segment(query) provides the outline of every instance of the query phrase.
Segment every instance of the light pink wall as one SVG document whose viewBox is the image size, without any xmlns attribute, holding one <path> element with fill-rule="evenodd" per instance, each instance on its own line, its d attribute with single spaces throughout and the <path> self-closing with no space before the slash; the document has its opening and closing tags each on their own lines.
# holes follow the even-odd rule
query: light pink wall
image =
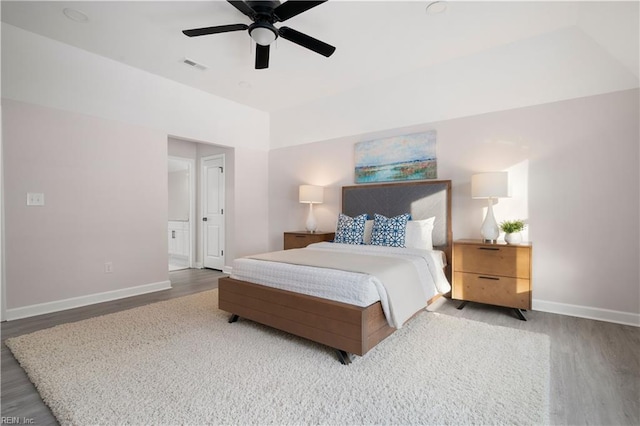
<svg viewBox="0 0 640 426">
<path fill-rule="evenodd" d="M 3 99 L 2 111 L 3 117 L 6 293 L 8 309 L 167 281 L 167 137 L 162 132 L 74 113 Z M 26 207 L 26 192 L 41 192 L 45 194 L 45 207 Z M 104 264 L 112 261 L 114 273 L 104 273 Z"/>
<path fill-rule="evenodd" d="M 11 308 L 159 282 L 167 282 L 167 134 L 227 146 L 231 187 L 227 199 L 237 194 L 239 201 L 229 202 L 230 208 L 250 209 L 244 216 L 257 213 L 248 229 L 258 229 L 250 238 L 234 238 L 235 217 L 228 215 L 228 261 L 233 260 L 233 252 L 246 253 L 266 247 L 267 170 L 266 157 L 269 141 L 269 114 L 238 104 L 8 25 L 2 24 L 2 49 L 3 143 L 22 157 L 23 172 L 16 163 L 5 175 L 7 227 L 17 226 L 1 236 L 7 243 L 5 285 Z M 56 213 L 55 223 L 76 222 L 66 231 L 47 228 L 38 235 L 23 236 L 34 229 L 22 222 L 37 213 L 29 209 L 24 219 L 9 201 L 24 204 L 26 185 L 30 180 L 47 181 L 43 174 L 64 174 L 67 165 L 77 171 L 72 179 L 65 175 L 63 184 L 54 179 L 43 186 L 47 202 L 46 210 L 51 211 L 50 198 L 62 197 L 69 206 Z M 239 190 L 234 189 L 233 150 L 236 146 L 246 148 L 248 164 L 238 166 Z M 40 157 L 23 155 L 22 149 L 38 153 L 59 149 L 46 166 Z M 79 205 L 85 217 L 106 221 L 92 229 L 90 224 L 74 216 Z M 158 241 L 149 238 L 150 229 L 162 222 Z M 104 263 L 109 260 L 114 263 L 114 273 L 103 277 Z M 57 255 L 49 256 L 54 246 L 58 253 L 66 249 L 69 256 L 61 263 Z M 116 243 L 122 244 L 121 259 L 109 253 Z M 252 203 L 256 186 L 261 205 L 256 209 Z M 43 271 L 17 271 L 37 267 L 35 260 L 43 265 Z M 93 254 L 104 252 L 110 259 L 93 259 Z M 121 173 L 104 167 L 116 163 Z M 113 205 L 118 196 L 128 204 Z M 71 248 L 60 242 L 64 236 L 69 239 Z M 95 143 L 84 145 L 74 139 L 88 140 Z M 140 257 L 135 265 L 126 259 Z M 18 248 L 12 253 L 8 252 L 10 245 Z M 171 155 L 184 156 L 179 149 Z M 6 164 L 14 160 L 5 155 Z M 34 122 L 40 129 L 30 129 Z M 51 145 L 41 149 L 51 139 Z"/>
<path fill-rule="evenodd" d="M 275 202 L 269 198 L 268 171 L 268 152 L 243 148 L 235 148 L 235 183 L 233 187 L 233 194 L 235 214 L 233 216 L 233 224 L 235 248 L 234 257 L 239 257 L 268 251 L 267 237 L 268 233 L 267 219 L 269 206 Z"/>
<path fill-rule="evenodd" d="M 540 305 L 571 305 L 636 314 L 640 313 L 640 276 L 638 262 L 640 257 L 639 174 L 639 90 L 620 92 L 427 124 L 407 129 L 397 129 L 374 135 L 362 135 L 272 150 L 269 156 L 270 229 L 269 240 L 271 250 L 282 248 L 282 231 L 305 228 L 306 208 L 297 202 L 298 184 L 306 183 L 326 186 L 325 202 L 316 209 L 320 229 L 333 230 L 340 207 L 340 186 L 353 184 L 353 142 L 384 136 L 433 129 L 437 131 L 438 178 L 452 180 L 452 219 L 454 238 L 478 238 L 485 202 L 470 198 L 470 177 L 478 171 L 509 170 L 513 198 L 501 200 L 495 208 L 497 220 L 524 218 L 529 222 L 527 237 L 533 242 L 533 297 Z"/>
</svg>

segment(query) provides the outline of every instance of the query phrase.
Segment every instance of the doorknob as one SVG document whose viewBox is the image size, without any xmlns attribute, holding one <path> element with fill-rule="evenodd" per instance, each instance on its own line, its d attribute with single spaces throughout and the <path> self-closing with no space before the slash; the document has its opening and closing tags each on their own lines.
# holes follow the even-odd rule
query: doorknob
<svg viewBox="0 0 640 426">
<path fill-rule="evenodd" d="M 207 220 L 208 222 L 208 218 L 207 217 L 203 217 L 202 220 L 206 222 Z"/>
</svg>

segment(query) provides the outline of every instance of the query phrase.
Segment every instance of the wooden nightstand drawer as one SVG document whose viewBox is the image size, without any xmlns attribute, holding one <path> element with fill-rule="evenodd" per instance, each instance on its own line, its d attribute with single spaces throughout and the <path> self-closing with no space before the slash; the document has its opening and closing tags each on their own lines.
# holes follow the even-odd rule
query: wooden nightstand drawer
<svg viewBox="0 0 640 426">
<path fill-rule="evenodd" d="M 515 308 L 524 309 L 530 309 L 531 291 L 530 281 L 527 279 L 499 276 L 494 276 L 487 274 L 464 273 L 458 271 L 454 273 L 454 279 L 455 285 L 453 289 L 452 297 L 456 299 L 471 301 Z"/>
<path fill-rule="evenodd" d="M 456 271 L 470 272 L 480 274 L 495 275 L 528 279 L 530 278 L 530 248 L 526 247 L 499 245 L 492 245 L 456 244 L 454 247 L 454 252 L 453 256 L 455 260 L 454 265 Z"/>
<path fill-rule="evenodd" d="M 486 243 L 476 240 L 457 240 L 454 244 L 452 266 L 453 271 L 452 298 L 464 301 L 457 309 L 462 309 L 468 301 L 483 303 L 514 308 L 518 319 L 526 320 L 521 310 L 527 310 L 531 309 L 532 288 L 531 283 L 531 264 L 532 248 L 531 244 L 508 245 L 503 243 Z"/>
<path fill-rule="evenodd" d="M 288 249 L 303 248 L 310 244 L 319 242 L 328 241 L 333 241 L 335 234 L 334 232 L 321 232 L 311 233 L 302 231 L 300 232 L 284 232 L 284 249 L 287 250 Z"/>
</svg>

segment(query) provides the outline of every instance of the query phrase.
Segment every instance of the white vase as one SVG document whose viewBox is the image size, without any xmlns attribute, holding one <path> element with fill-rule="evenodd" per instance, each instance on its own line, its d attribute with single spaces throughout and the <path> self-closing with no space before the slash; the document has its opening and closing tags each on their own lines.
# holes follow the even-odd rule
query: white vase
<svg viewBox="0 0 640 426">
<path fill-rule="evenodd" d="M 505 236 L 505 242 L 508 244 L 520 244 L 522 241 L 522 236 L 520 232 L 515 232 L 513 233 L 506 233 Z"/>
<path fill-rule="evenodd" d="M 481 234 L 485 242 L 494 242 L 498 239 L 499 233 L 499 228 L 494 216 L 492 207 L 493 203 L 492 198 L 488 198 L 488 206 L 486 215 L 481 228 Z"/>
<path fill-rule="evenodd" d="M 313 233 L 315 232 L 317 228 L 317 224 L 313 211 L 313 203 L 309 203 L 309 211 L 306 223 L 306 228 L 308 232 Z"/>
</svg>

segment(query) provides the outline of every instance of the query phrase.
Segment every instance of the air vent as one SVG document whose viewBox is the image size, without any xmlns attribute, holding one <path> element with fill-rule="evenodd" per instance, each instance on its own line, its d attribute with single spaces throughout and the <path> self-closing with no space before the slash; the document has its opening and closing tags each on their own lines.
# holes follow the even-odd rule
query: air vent
<svg viewBox="0 0 640 426">
<path fill-rule="evenodd" d="M 188 58 L 185 58 L 182 62 L 192 67 L 196 68 L 200 70 L 206 70 L 208 67 L 193 60 Z"/>
</svg>

